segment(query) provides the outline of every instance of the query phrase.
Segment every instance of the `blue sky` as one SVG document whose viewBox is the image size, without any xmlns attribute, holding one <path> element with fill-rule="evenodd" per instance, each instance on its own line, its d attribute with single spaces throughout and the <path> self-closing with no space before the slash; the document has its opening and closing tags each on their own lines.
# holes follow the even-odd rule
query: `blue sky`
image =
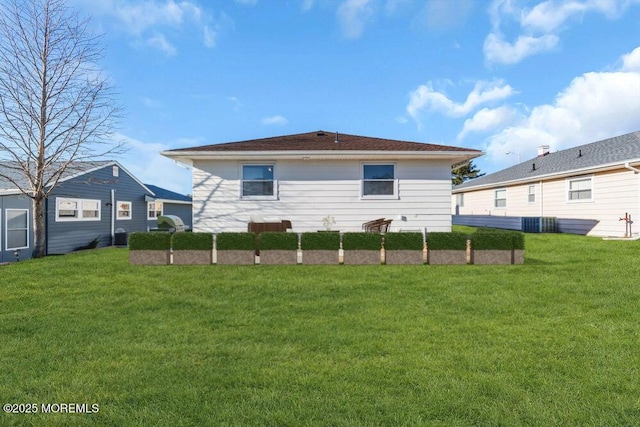
<svg viewBox="0 0 640 427">
<path fill-rule="evenodd" d="M 640 130 L 640 0 L 552 0 L 546 1 L 482 0 L 69 0 L 71 6 L 92 17 L 91 27 L 104 35 L 105 55 L 101 65 L 112 80 L 127 114 L 117 130 L 117 138 L 127 141 L 132 149 L 117 160 L 141 180 L 188 194 L 191 190 L 190 172 L 158 154 L 162 150 L 322 130 L 360 135 L 459 146 L 483 150 L 487 154 L 475 162 L 483 172 L 489 173 L 536 156 L 536 146 L 548 144 L 553 151 Z"/>
</svg>

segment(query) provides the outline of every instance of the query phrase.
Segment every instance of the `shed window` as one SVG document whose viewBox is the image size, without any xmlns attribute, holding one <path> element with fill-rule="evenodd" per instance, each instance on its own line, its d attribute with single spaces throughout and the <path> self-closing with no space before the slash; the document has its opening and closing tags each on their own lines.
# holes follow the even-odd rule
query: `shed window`
<svg viewBox="0 0 640 427">
<path fill-rule="evenodd" d="M 28 248 L 29 246 L 29 231 L 28 226 L 29 222 L 27 209 L 6 209 L 5 213 L 6 223 L 6 231 L 7 235 L 6 240 L 6 250 L 12 250 Z"/>
<path fill-rule="evenodd" d="M 148 216 L 147 215 L 148 220 L 153 220 L 158 218 L 156 217 L 163 215 L 163 202 L 159 202 L 155 201 L 157 202 L 148 202 L 147 206 Z"/>
<path fill-rule="evenodd" d="M 101 218 L 101 204 L 100 200 L 81 199 L 61 198 L 56 198 L 56 221 L 99 221 Z"/>
<path fill-rule="evenodd" d="M 273 164 L 268 164 L 264 165 L 242 165 L 241 198 L 246 199 L 272 199 L 276 197 L 276 184 L 274 172 L 275 168 Z"/>
<path fill-rule="evenodd" d="M 395 178 L 395 164 L 364 164 L 362 168 L 362 196 L 372 198 L 382 197 L 386 198 L 391 197 L 397 197 L 397 182 Z"/>
<path fill-rule="evenodd" d="M 132 208 L 131 210 L 132 203 L 127 201 L 119 201 L 115 204 L 117 204 L 117 219 L 120 220 L 128 220 L 132 218 Z"/>
<path fill-rule="evenodd" d="M 500 190 L 495 190 L 494 199 L 494 207 L 497 208 L 506 208 L 507 204 L 507 198 L 506 189 L 498 189 Z"/>
<path fill-rule="evenodd" d="M 592 177 L 581 177 L 583 178 L 568 179 L 568 201 L 591 201 L 593 194 L 593 181 Z"/>
</svg>

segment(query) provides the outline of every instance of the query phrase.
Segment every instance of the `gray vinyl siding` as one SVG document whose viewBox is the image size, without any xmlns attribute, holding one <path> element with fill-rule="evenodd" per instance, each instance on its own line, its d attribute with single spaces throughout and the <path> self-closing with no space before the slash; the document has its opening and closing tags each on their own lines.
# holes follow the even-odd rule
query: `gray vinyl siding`
<svg viewBox="0 0 640 427">
<path fill-rule="evenodd" d="M 0 197 L 0 262 L 12 262 L 17 260 L 13 250 L 7 250 L 7 225 L 6 221 L 7 215 L 7 210 L 12 209 L 28 209 L 28 248 L 18 250 L 19 259 L 23 260 L 31 257 L 31 252 L 33 248 L 32 211 L 32 203 L 31 199 L 23 195 L 6 195 Z"/>
<path fill-rule="evenodd" d="M 111 222 L 115 214 L 115 206 L 112 205 L 111 190 L 115 191 L 113 202 L 131 202 L 131 219 L 125 220 L 115 220 L 114 226 L 115 230 L 121 229 L 127 232 L 147 230 L 145 194 L 149 194 L 137 181 L 120 168 L 118 176 L 113 176 L 113 168 L 111 164 L 102 168 L 65 181 L 59 185 L 48 199 L 47 212 L 47 254 L 62 254 L 70 252 L 87 245 L 96 238 L 100 239 L 98 247 L 110 246 L 111 242 Z M 100 200 L 100 206 L 101 216 L 99 221 L 56 221 L 56 198 L 66 198 Z"/>
</svg>

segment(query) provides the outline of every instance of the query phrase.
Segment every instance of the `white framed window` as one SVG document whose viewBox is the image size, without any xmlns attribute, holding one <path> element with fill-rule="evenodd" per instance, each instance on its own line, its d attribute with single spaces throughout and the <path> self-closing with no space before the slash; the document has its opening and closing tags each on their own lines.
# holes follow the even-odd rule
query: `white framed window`
<svg viewBox="0 0 640 427">
<path fill-rule="evenodd" d="M 456 206 L 460 207 L 464 207 L 464 193 L 460 193 L 456 194 Z"/>
<path fill-rule="evenodd" d="M 119 220 L 128 220 L 132 219 L 132 203 L 128 201 L 117 201 L 116 203 L 117 207 L 117 211 L 116 218 Z"/>
<path fill-rule="evenodd" d="M 5 209 L 6 229 L 6 250 L 24 249 L 29 247 L 29 213 L 28 209 Z"/>
<path fill-rule="evenodd" d="M 277 199 L 277 182 L 275 179 L 275 164 L 243 164 L 241 167 L 242 180 L 241 178 L 240 198 L 250 200 L 273 200 Z"/>
<path fill-rule="evenodd" d="M 593 201 L 593 176 L 582 177 L 572 178 L 567 179 L 567 198 L 568 202 L 588 202 Z"/>
<path fill-rule="evenodd" d="M 379 198 L 398 198 L 398 183 L 395 177 L 396 164 L 368 163 L 362 165 L 361 197 L 374 199 Z"/>
<path fill-rule="evenodd" d="M 101 217 L 101 200 L 64 198 L 56 198 L 56 221 L 64 222 L 65 221 L 100 221 Z"/>
<path fill-rule="evenodd" d="M 507 193 L 506 189 L 497 189 L 494 193 L 494 207 L 497 208 L 506 208 L 507 204 Z"/>
<path fill-rule="evenodd" d="M 148 202 L 147 205 L 147 219 L 149 220 L 153 220 L 158 218 L 156 217 L 163 215 L 163 204 L 164 203 L 155 201 L 156 202 Z"/>
<path fill-rule="evenodd" d="M 528 203 L 535 203 L 536 199 L 536 186 L 534 185 L 529 185 L 528 188 L 527 199 Z"/>
</svg>

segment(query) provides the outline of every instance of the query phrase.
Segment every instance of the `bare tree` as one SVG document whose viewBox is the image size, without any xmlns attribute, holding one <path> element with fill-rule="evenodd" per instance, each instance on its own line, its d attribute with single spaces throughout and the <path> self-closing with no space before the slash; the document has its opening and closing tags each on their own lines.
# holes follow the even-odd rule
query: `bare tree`
<svg viewBox="0 0 640 427">
<path fill-rule="evenodd" d="M 102 57 L 101 38 L 89 30 L 89 19 L 83 19 L 62 0 L 0 0 L 0 163 L 0 178 L 9 182 L 33 200 L 34 257 L 44 256 L 46 245 L 45 220 L 45 200 L 56 187 L 63 176 L 72 169 L 75 162 L 93 160 L 124 151 L 124 145 L 109 138 L 121 110 L 116 100 L 113 88 L 98 66 L 98 62 Z"/>
</svg>

